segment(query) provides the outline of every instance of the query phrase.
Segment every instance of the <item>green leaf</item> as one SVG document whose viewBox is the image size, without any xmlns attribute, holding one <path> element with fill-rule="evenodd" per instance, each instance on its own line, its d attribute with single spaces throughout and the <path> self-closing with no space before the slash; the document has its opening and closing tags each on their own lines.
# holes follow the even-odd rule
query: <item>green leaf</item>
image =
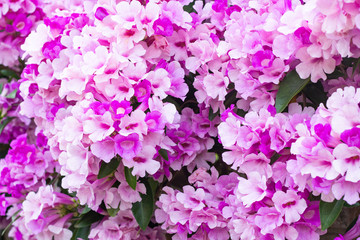
<svg viewBox="0 0 360 240">
<path fill-rule="evenodd" d="M 344 204 L 344 207 L 350 207 L 348 208 L 356 207 L 360 206 L 360 202 L 356 202 L 355 204 L 349 205 L 346 201 Z"/>
<path fill-rule="evenodd" d="M 132 169 L 129 169 L 129 168 L 125 166 L 124 168 L 124 172 L 126 180 L 130 187 L 135 190 L 136 189 L 137 181 L 136 176 L 133 176 L 131 172 L 132 172 Z"/>
<path fill-rule="evenodd" d="M 342 210 L 343 206 L 345 202 L 343 199 L 339 200 L 337 200 L 335 199 L 334 201 L 330 203 L 322 201 L 320 201 L 320 205 L 319 209 L 320 211 L 321 229 L 324 230 L 328 229 L 335 221 L 339 215 Z"/>
<path fill-rule="evenodd" d="M 156 181 L 152 178 L 148 178 L 147 181 L 149 184 L 151 188 L 153 196 L 157 195 L 156 194 L 157 189 L 159 184 L 160 183 Z"/>
<path fill-rule="evenodd" d="M 7 154 L 10 148 L 11 147 L 7 144 L 0 144 L 0 159 L 5 158 L 5 157 Z"/>
<path fill-rule="evenodd" d="M 235 113 L 239 116 L 244 117 L 245 117 L 245 116 L 247 112 L 246 112 L 242 109 L 237 109 Z"/>
<path fill-rule="evenodd" d="M 120 163 L 120 159 L 116 157 L 115 157 L 108 163 L 102 162 L 101 166 L 99 171 L 98 178 L 99 179 L 106 177 L 115 172 Z"/>
<path fill-rule="evenodd" d="M 271 165 L 275 163 L 281 156 L 281 155 L 276 152 L 275 152 L 271 158 L 269 159 L 271 159 L 270 164 Z"/>
<path fill-rule="evenodd" d="M 10 69 L 2 69 L 1 71 L 0 69 L 0 74 L 9 79 L 20 79 L 19 75 L 14 71 Z"/>
<path fill-rule="evenodd" d="M 77 228 L 82 228 L 90 226 L 94 223 L 100 221 L 101 221 L 104 216 L 103 215 L 98 213 L 94 211 L 90 211 L 85 214 L 81 215 L 80 219 L 77 222 L 74 227 Z"/>
<path fill-rule="evenodd" d="M 216 112 L 214 114 L 212 107 L 211 106 L 209 110 L 209 114 L 208 118 L 211 122 L 217 115 L 218 117 L 219 112 L 220 114 L 220 109 Z"/>
<path fill-rule="evenodd" d="M 194 8 L 193 7 L 195 3 L 195 1 L 191 2 L 190 4 L 183 6 L 183 10 L 189 13 L 196 12 Z"/>
<path fill-rule="evenodd" d="M 309 78 L 305 80 L 300 78 L 296 71 L 294 70 L 286 75 L 284 79 L 280 82 L 279 87 L 279 89 L 276 96 L 275 107 L 278 113 L 282 112 L 288 105 L 291 100 L 292 99 L 307 85 L 310 80 L 310 78 Z"/>
<path fill-rule="evenodd" d="M 87 205 L 86 204 L 81 213 L 83 215 L 91 211 L 91 208 L 87 207 L 89 206 Z"/>
<path fill-rule="evenodd" d="M 316 108 L 322 103 L 325 105 L 328 97 L 327 96 L 320 81 L 316 82 L 318 83 L 312 83 L 307 85 L 303 90 L 304 93 L 307 98 L 313 103 Z"/>
<path fill-rule="evenodd" d="M 115 217 L 119 211 L 121 209 L 117 208 L 107 208 L 107 210 L 108 214 L 112 217 Z"/>
<path fill-rule="evenodd" d="M 5 120 L 1 121 L 0 126 L 0 135 L 4 129 L 9 122 L 15 118 L 13 117 L 7 117 Z"/>
<path fill-rule="evenodd" d="M 78 240 L 79 238 L 83 240 L 88 240 L 88 237 L 90 233 L 90 226 L 85 226 L 87 227 L 77 228 L 73 231 L 73 235 L 71 239 L 72 240 Z"/>
<path fill-rule="evenodd" d="M 144 183 L 146 187 L 146 194 L 140 194 L 142 199 L 140 202 L 133 203 L 132 208 L 132 212 L 137 222 L 142 230 L 146 230 L 147 227 L 153 214 L 154 208 L 154 198 L 152 189 L 149 183 L 145 181 Z"/>
<path fill-rule="evenodd" d="M 14 99 L 16 97 L 17 89 L 14 89 L 13 91 L 6 95 L 6 98 L 10 99 Z"/>
<path fill-rule="evenodd" d="M 2 93 L 4 85 L 4 83 L 0 83 L 0 93 Z"/>
<path fill-rule="evenodd" d="M 160 155 L 164 160 L 169 161 L 168 153 L 167 150 L 163 149 L 161 149 L 158 151 Z"/>
</svg>

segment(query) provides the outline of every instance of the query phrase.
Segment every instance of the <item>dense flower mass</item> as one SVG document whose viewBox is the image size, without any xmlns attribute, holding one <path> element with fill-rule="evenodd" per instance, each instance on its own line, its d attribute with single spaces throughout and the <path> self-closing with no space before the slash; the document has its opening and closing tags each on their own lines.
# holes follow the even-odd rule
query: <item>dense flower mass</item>
<svg viewBox="0 0 360 240">
<path fill-rule="evenodd" d="M 325 234 L 344 207 L 358 208 L 360 200 L 360 65 L 360 1 L 356 0 L 179 0 L 94 0 L 78 1 L 21 0 L 0 2 L 0 157 L 0 214 L 9 225 L 3 233 L 16 240 L 49 239 L 61 240 L 80 239 L 139 239 L 284 240 L 318 239 Z M 359 221 L 355 219 L 346 232 L 339 232 L 336 239 L 353 239 L 360 236 Z"/>
</svg>

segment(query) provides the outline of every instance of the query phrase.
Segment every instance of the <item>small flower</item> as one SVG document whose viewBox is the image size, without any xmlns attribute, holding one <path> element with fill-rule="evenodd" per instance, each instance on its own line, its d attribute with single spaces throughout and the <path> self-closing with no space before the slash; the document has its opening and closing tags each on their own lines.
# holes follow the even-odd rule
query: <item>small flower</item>
<svg viewBox="0 0 360 240">
<path fill-rule="evenodd" d="M 276 191 L 273 196 L 272 199 L 274 203 L 276 209 L 280 212 L 282 216 L 285 216 L 285 222 L 289 224 L 295 222 L 296 222 L 300 219 L 300 215 L 304 212 L 307 207 L 306 201 L 298 195 L 296 191 L 292 190 L 287 190 L 287 192 L 286 193 L 282 191 Z"/>
</svg>

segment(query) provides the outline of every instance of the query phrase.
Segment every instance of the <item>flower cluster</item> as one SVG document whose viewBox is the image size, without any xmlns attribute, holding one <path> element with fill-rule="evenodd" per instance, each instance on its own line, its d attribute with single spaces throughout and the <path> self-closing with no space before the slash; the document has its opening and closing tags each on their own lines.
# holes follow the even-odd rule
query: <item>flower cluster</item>
<svg viewBox="0 0 360 240">
<path fill-rule="evenodd" d="M 262 109 L 258 112 L 249 112 L 244 117 L 240 117 L 231 110 L 226 112 L 222 115 L 222 123 L 218 126 L 220 139 L 224 147 L 230 151 L 223 153 L 223 160 L 235 170 L 246 175 L 239 177 L 234 200 L 224 214 L 230 214 L 229 226 L 232 239 L 259 239 L 263 236 L 271 235 L 276 239 L 302 239 L 306 237 L 312 239 L 317 239 L 320 233 L 318 229 L 320 222 L 318 213 L 319 201 L 308 201 L 309 191 L 296 184 L 297 178 L 291 174 L 294 168 L 291 164 L 294 158 L 289 149 L 298 137 L 298 125 L 306 125 L 313 113 L 313 108 L 302 109 L 298 104 L 294 103 L 289 105 L 288 113 L 275 113 L 272 108 Z"/>
<path fill-rule="evenodd" d="M 16 239 L 34 239 L 34 238 L 43 240 L 50 239 L 54 239 L 58 240 L 65 239 L 70 239 L 73 233 L 67 228 L 71 225 L 68 221 L 73 216 L 72 209 L 76 204 L 70 196 L 56 191 L 50 186 L 41 186 L 37 192 L 29 192 L 22 204 L 22 211 L 17 221 L 15 221 L 14 226 L 8 235 Z"/>
<path fill-rule="evenodd" d="M 25 1 L 10 1 L 1 3 L 0 8 L 0 49 L 1 53 L 0 60 L 0 64 L 5 66 L 12 67 L 18 67 L 18 60 L 21 55 L 21 51 L 20 46 L 24 41 L 31 31 L 33 27 L 37 22 L 43 18 L 44 13 L 39 5 L 38 7 L 37 1 L 23 0 Z"/>
<path fill-rule="evenodd" d="M 292 160 L 289 166 L 292 166 L 290 174 L 293 176 L 297 185 L 310 190 L 316 195 L 320 195 L 324 201 L 331 201 L 335 198 L 339 200 L 343 198 L 348 204 L 354 204 L 360 200 L 359 193 L 360 190 L 359 185 L 358 169 L 360 148 L 359 139 L 359 114 L 360 90 L 352 87 L 347 87 L 343 89 L 340 88 L 330 96 L 325 107 L 321 105 L 311 119 L 308 124 L 299 124 L 298 127 L 299 138 L 292 145 L 290 150 L 292 154 L 296 154 L 296 160 Z"/>
<path fill-rule="evenodd" d="M 212 173 L 211 175 L 203 168 L 198 168 L 189 178 L 189 183 L 195 186 L 185 185 L 181 191 L 167 187 L 163 188 L 164 193 L 160 196 L 157 205 L 160 208 L 155 211 L 156 222 L 162 223 L 162 228 L 167 230 L 168 233 L 174 234 L 173 239 L 188 239 L 189 233 L 192 239 L 201 239 L 205 238 L 212 239 L 229 239 L 228 229 L 226 229 L 228 221 L 223 213 L 224 208 L 229 205 L 228 201 L 234 197 L 234 190 L 238 183 L 237 174 L 233 173 L 229 175 L 220 176 L 215 168 L 211 169 Z"/>
<path fill-rule="evenodd" d="M 53 173 L 57 166 L 47 149 L 43 147 L 47 143 L 42 134 L 39 134 L 37 140 L 38 148 L 33 144 L 29 144 L 27 138 L 27 134 L 22 134 L 10 143 L 11 148 L 5 158 L 0 161 L 0 175 L 1 197 L 2 201 L 1 208 L 1 215 L 5 215 L 8 206 L 14 205 L 15 208 L 17 208 L 16 204 L 21 204 L 28 192 L 35 191 L 40 187 L 46 185 L 46 179 L 50 177 L 51 178 L 50 174 Z"/>
<path fill-rule="evenodd" d="M 21 47 L 27 37 L 43 19 L 46 16 L 52 16 L 56 10 L 71 10 L 73 11 L 78 8 L 81 4 L 76 1 L 71 1 L 67 0 L 63 1 L 56 0 L 52 1 L 46 0 L 18 0 L 14 1 L 2 1 L 0 4 L 0 49 L 1 53 L 0 58 L 0 65 L 13 68 L 20 68 L 19 59 L 23 54 Z"/>
</svg>

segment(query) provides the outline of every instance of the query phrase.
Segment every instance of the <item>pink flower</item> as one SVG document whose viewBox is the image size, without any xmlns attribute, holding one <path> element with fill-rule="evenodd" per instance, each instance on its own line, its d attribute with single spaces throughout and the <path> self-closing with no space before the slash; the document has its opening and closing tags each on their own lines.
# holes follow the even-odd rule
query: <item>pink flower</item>
<svg viewBox="0 0 360 240">
<path fill-rule="evenodd" d="M 192 211 L 190 215 L 189 224 L 189 230 L 193 231 L 191 232 L 196 232 L 196 231 L 202 224 L 206 224 L 210 229 L 214 229 L 217 225 L 218 224 L 218 220 L 216 214 L 218 214 L 218 212 L 214 209 L 210 209 L 204 210 L 205 209 L 197 211 Z"/>
<path fill-rule="evenodd" d="M 195 191 L 194 187 L 188 186 L 184 186 L 183 188 L 183 192 L 180 192 L 176 194 L 176 198 L 185 208 L 190 209 L 194 211 L 198 211 L 203 209 L 206 205 L 202 202 L 205 200 L 205 194 L 204 190 L 200 188 Z"/>
<path fill-rule="evenodd" d="M 293 226 L 285 224 L 284 224 L 279 227 L 275 229 L 274 229 L 273 233 L 274 237 L 274 239 L 281 239 L 296 240 L 298 239 L 298 235 L 299 235 L 295 228 Z M 308 238 L 308 235 L 307 236 Z"/>
<path fill-rule="evenodd" d="M 289 224 L 295 222 L 296 222 L 300 219 L 300 215 L 304 212 L 307 207 L 306 201 L 298 195 L 296 191 L 292 190 L 287 190 L 287 192 L 286 193 L 282 191 L 276 191 L 273 196 L 272 199 L 274 203 L 275 208 L 280 212 L 282 216 L 285 216 L 285 222 Z"/>
<path fill-rule="evenodd" d="M 149 72 L 146 78 L 151 84 L 152 90 L 154 94 L 154 95 L 158 96 L 162 99 L 166 98 L 166 93 L 169 89 L 170 91 L 171 84 L 171 80 L 170 80 L 168 72 L 164 69 L 163 68 L 159 68 L 154 71 Z"/>
<path fill-rule="evenodd" d="M 122 230 L 119 225 L 115 222 L 111 220 L 107 220 L 102 223 L 102 231 L 99 233 L 98 234 L 99 239 L 109 240 L 114 239 L 120 239 L 122 238 L 124 234 Z M 93 233 L 92 236 L 94 235 Z"/>
<path fill-rule="evenodd" d="M 146 135 L 148 129 L 147 125 L 145 121 L 146 116 L 144 112 L 138 109 L 134 111 L 133 111 L 130 116 L 127 115 L 123 116 L 120 122 L 119 128 L 120 128 L 119 134 L 124 135 L 122 136 L 127 136 L 133 133 L 136 133 L 139 137 L 140 141 L 141 140 L 143 139 L 143 135 Z"/>
<path fill-rule="evenodd" d="M 247 155 L 246 156 L 240 166 L 240 169 L 246 174 L 250 174 L 253 172 L 258 172 L 261 176 L 265 176 L 269 179 L 272 175 L 272 169 L 270 165 L 270 159 L 266 157 L 263 153 L 256 154 L 252 153 Z"/>
<path fill-rule="evenodd" d="M 88 162 L 89 154 L 88 150 L 81 145 L 74 145 L 68 144 L 66 150 L 61 153 L 59 157 L 59 162 L 62 167 L 61 175 L 65 175 L 62 181 L 62 186 L 65 188 L 71 188 L 69 187 L 79 188 L 83 184 L 84 184 L 89 173 L 89 169 Z"/>
<path fill-rule="evenodd" d="M 335 164 L 334 157 L 329 150 L 330 149 L 324 148 L 318 150 L 311 155 L 304 158 L 302 157 L 298 157 L 298 161 L 303 161 L 304 166 L 300 170 L 302 174 L 309 174 L 314 178 L 319 177 L 324 178 L 328 180 L 332 180 L 336 178 L 339 174 L 339 171 L 336 169 Z"/>
<path fill-rule="evenodd" d="M 145 121 L 148 126 L 148 131 L 154 132 L 157 131 L 161 131 L 164 129 L 165 125 L 165 123 L 162 117 L 162 114 L 158 111 L 151 111 L 153 112 L 149 112 L 146 116 Z"/>
<path fill-rule="evenodd" d="M 2 40 L 0 43 L 0 50 L 2 54 L 0 56 L 0 64 L 11 67 L 16 65 L 17 63 L 18 57 L 20 54 L 20 52 L 18 48 L 14 47 L 14 43 L 7 41 Z"/>
<path fill-rule="evenodd" d="M 238 197 L 246 207 L 250 207 L 254 202 L 260 201 L 266 196 L 267 192 L 267 187 L 266 182 L 267 180 L 265 176 L 259 176 L 261 175 L 257 172 L 252 172 L 248 175 L 248 179 L 240 178 L 239 179 L 239 183 L 237 188 L 238 196 L 237 194 Z"/>
<path fill-rule="evenodd" d="M 219 134 L 221 141 L 225 148 L 228 148 L 234 146 L 240 134 L 240 127 L 241 123 L 240 122 L 233 114 L 229 114 L 229 117 L 223 122 L 218 126 Z"/>
<path fill-rule="evenodd" d="M 130 159 L 134 157 L 140 152 L 142 144 L 139 140 L 139 135 L 135 133 L 133 133 L 126 136 L 118 135 L 116 135 L 114 139 L 115 143 L 115 153 L 119 154 L 122 158 L 126 159 Z"/>
<path fill-rule="evenodd" d="M 360 190 L 360 182 L 355 182 L 357 183 L 347 181 L 343 178 L 342 178 L 337 181 L 337 182 L 333 184 L 332 189 L 333 194 L 336 199 L 339 200 L 342 198 L 350 205 L 354 204 L 360 200 L 359 194 Z"/>
<path fill-rule="evenodd" d="M 116 6 L 117 15 L 112 15 L 112 19 L 116 22 L 123 28 L 130 30 L 135 24 L 135 27 L 140 28 L 142 25 L 140 20 L 141 12 L 144 10 L 143 7 L 139 1 L 131 1 L 130 3 L 126 2 L 119 2 Z"/>
<path fill-rule="evenodd" d="M 217 71 L 213 73 L 215 74 L 209 74 L 203 78 L 203 83 L 206 91 L 209 96 L 214 99 L 218 97 L 218 100 L 222 101 L 225 100 L 225 95 L 227 94 L 227 90 L 226 89 L 229 83 L 229 79 L 226 77 L 220 72 Z"/>
<path fill-rule="evenodd" d="M 91 231 L 89 235 L 89 240 L 101 240 L 124 239 L 135 239 L 139 238 L 139 230 L 138 225 L 130 209 L 125 210 L 120 210 L 115 217 L 105 217 L 103 221 L 91 228 Z"/>
<path fill-rule="evenodd" d="M 265 235 L 269 233 L 271 234 L 275 228 L 276 228 L 282 225 L 284 220 L 283 219 L 281 214 L 273 207 L 261 207 L 257 212 L 256 216 L 255 217 L 255 224 L 261 229 L 261 233 Z"/>
<path fill-rule="evenodd" d="M 106 162 L 110 162 L 110 161 L 115 155 L 115 143 L 113 139 L 109 138 L 106 138 L 102 141 L 93 143 L 90 148 L 92 153 L 97 157 Z"/>
<path fill-rule="evenodd" d="M 190 30 L 191 26 L 190 24 L 192 20 L 190 14 L 183 10 L 183 6 L 179 1 L 175 1 L 171 0 L 172 1 L 166 2 L 162 5 L 162 15 L 169 19 L 171 19 L 173 23 L 185 29 Z"/>
<path fill-rule="evenodd" d="M 327 58 L 320 56 L 316 58 L 310 56 L 308 52 L 309 50 L 305 47 L 303 48 L 302 48 L 297 52 L 296 57 L 300 59 L 301 63 L 300 64 L 296 66 L 296 70 L 299 75 L 302 79 L 305 79 L 311 76 L 311 80 L 312 82 L 316 82 L 320 79 L 326 80 L 327 77 L 326 77 L 325 73 L 329 74 L 333 72 L 335 69 L 336 63 L 335 59 L 331 57 Z"/>
<path fill-rule="evenodd" d="M 345 144 L 340 144 L 335 147 L 335 148 L 333 152 L 335 159 L 333 163 L 334 169 L 340 173 L 340 174 L 345 175 L 345 180 L 348 181 L 356 183 L 356 182 L 360 181 L 360 177 L 358 173 L 358 169 L 360 168 L 360 149 L 356 147 L 350 147 Z"/>
<path fill-rule="evenodd" d="M 65 221 L 66 221 L 70 218 L 72 214 L 66 215 L 61 220 L 61 216 L 53 212 L 53 208 L 60 208 L 64 205 L 72 205 L 73 201 L 71 197 L 67 195 L 61 193 L 55 192 L 51 186 L 47 186 L 45 187 L 40 187 L 37 193 L 31 192 L 27 195 L 26 200 L 22 203 L 23 211 L 22 216 L 24 217 L 26 229 L 35 235 L 40 233 L 43 234 L 48 231 L 53 232 L 53 233 L 49 235 L 55 235 L 60 234 L 63 230 L 66 232 L 64 225 Z M 70 230 L 66 233 L 61 234 L 69 235 Z"/>
<path fill-rule="evenodd" d="M 92 116 L 92 119 L 83 121 L 83 125 L 84 133 L 89 134 L 89 138 L 94 142 L 100 141 L 111 135 L 114 131 L 113 123 L 114 123 L 111 116 L 111 113 L 107 111 L 102 115 L 96 115 Z M 87 112 L 90 114 L 92 113 Z"/>
<path fill-rule="evenodd" d="M 156 150 L 153 146 L 145 145 L 138 155 L 132 158 L 123 158 L 123 164 L 129 168 L 133 168 L 132 173 L 134 175 L 140 176 L 141 177 L 145 177 L 145 172 L 152 174 L 156 173 L 159 169 L 161 164 L 157 161 L 153 159 L 155 154 L 156 154 Z"/>
</svg>

